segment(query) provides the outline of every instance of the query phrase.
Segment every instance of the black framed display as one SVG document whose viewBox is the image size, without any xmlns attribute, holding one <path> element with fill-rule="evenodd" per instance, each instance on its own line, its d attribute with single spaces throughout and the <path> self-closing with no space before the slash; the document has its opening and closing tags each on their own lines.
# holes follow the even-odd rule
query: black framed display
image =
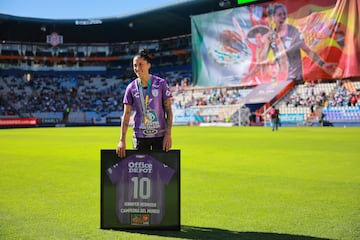
<svg viewBox="0 0 360 240">
<path fill-rule="evenodd" d="M 126 150 L 126 158 L 119 158 L 114 150 L 101 150 L 101 198 L 100 203 L 101 213 L 101 219 L 100 224 L 102 229 L 151 229 L 180 230 L 180 150 L 172 150 L 168 152 L 158 151 L 141 152 L 136 150 Z"/>
</svg>

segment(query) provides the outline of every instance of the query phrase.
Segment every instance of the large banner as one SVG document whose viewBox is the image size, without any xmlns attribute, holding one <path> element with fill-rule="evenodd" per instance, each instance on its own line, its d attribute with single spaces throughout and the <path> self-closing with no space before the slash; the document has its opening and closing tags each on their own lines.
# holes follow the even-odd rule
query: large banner
<svg viewBox="0 0 360 240">
<path fill-rule="evenodd" d="M 193 55 L 193 76 L 194 84 L 200 86 L 219 86 L 256 85 L 266 82 L 293 80 L 301 80 L 310 81 L 322 79 L 334 79 L 354 77 L 360 76 L 360 0 L 275 0 L 273 1 L 194 16 L 191 19 Z"/>
<path fill-rule="evenodd" d="M 117 156 L 115 150 L 101 150 L 101 222 L 100 224 L 102 229 L 153 229 L 180 230 L 180 150 L 172 150 L 168 152 L 156 151 L 146 152 L 141 152 L 133 150 L 127 150 L 126 154 L 126 158 L 122 159 Z"/>
</svg>

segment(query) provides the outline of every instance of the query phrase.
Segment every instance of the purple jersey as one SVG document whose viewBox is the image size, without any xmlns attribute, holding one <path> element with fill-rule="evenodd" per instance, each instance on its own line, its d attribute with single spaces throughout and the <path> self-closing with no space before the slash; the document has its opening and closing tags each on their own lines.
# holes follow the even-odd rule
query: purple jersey
<svg viewBox="0 0 360 240">
<path fill-rule="evenodd" d="M 116 184 L 117 191 L 116 195 L 116 214 L 121 224 L 134 224 L 134 216 L 146 216 L 147 220 L 146 224 L 160 224 L 163 218 L 165 209 L 164 203 L 165 185 L 169 183 L 175 171 L 163 163 L 146 154 L 136 154 L 128 157 L 116 164 L 106 170 L 106 172 L 113 184 Z"/>
<path fill-rule="evenodd" d="M 302 70 L 301 49 L 305 44 L 304 38 L 301 32 L 296 28 L 294 26 L 288 25 L 287 31 L 285 36 L 282 36 L 281 39 L 285 49 L 287 57 L 289 69 L 288 70 L 288 79 L 295 80 L 301 80 L 302 78 Z M 269 46 L 274 50 L 274 53 L 278 54 L 282 54 L 277 44 L 274 43 Z"/>
<path fill-rule="evenodd" d="M 134 124 L 134 131 L 135 137 L 139 138 L 156 137 L 161 137 L 165 135 L 166 124 L 165 115 L 163 104 L 164 100 L 172 97 L 170 89 L 166 81 L 158 76 L 151 75 L 152 81 L 151 90 L 143 89 L 143 97 L 149 92 L 149 100 L 145 115 L 148 120 L 145 124 L 143 120 L 144 119 L 142 107 L 141 96 L 140 96 L 138 83 L 139 79 L 138 78 L 133 81 L 129 84 L 127 88 L 124 96 L 123 103 L 131 105 L 135 111 Z"/>
</svg>

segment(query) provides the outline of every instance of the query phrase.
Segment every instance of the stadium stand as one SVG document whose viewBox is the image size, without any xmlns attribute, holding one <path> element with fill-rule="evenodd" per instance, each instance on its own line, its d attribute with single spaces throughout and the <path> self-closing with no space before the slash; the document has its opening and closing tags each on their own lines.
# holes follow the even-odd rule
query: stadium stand
<svg viewBox="0 0 360 240">
<path fill-rule="evenodd" d="M 36 117 L 43 123 L 51 124 L 63 122 L 63 110 L 68 106 L 72 109 L 68 122 L 79 124 L 94 124 L 94 119 L 104 124 L 110 118 L 112 123 L 118 123 L 122 109 L 121 98 L 127 85 L 132 78 L 129 59 L 116 61 L 115 65 L 121 66 L 120 71 L 60 71 L 56 72 L 42 71 L 35 73 L 30 82 L 26 80 L 27 71 L 21 70 L 21 62 L 18 70 L 7 70 L 7 74 L 2 74 L 0 86 L 1 92 L 1 116 Z M 189 55 L 181 56 L 181 58 L 167 57 L 156 59 L 154 73 L 168 79 L 174 93 L 173 108 L 178 109 L 196 109 L 199 122 L 224 122 L 231 121 L 239 125 L 239 111 L 243 103 L 244 98 L 251 92 L 253 88 L 228 87 L 218 88 L 200 88 L 192 87 L 192 77 Z M 359 96 L 358 91 L 360 82 L 345 81 L 341 84 L 335 82 L 298 84 L 276 104 L 283 116 L 294 114 L 303 114 L 306 122 L 317 122 L 321 112 L 325 115 L 325 120 L 331 122 L 355 122 L 360 120 L 360 113 L 358 100 Z M 105 63 L 98 61 L 91 69 L 96 69 Z M 266 111 L 262 117 L 266 120 Z M 351 103 L 352 98 L 357 101 Z"/>
<path fill-rule="evenodd" d="M 294 125 L 312 123 L 317 123 L 323 114 L 324 120 L 336 124 L 360 123 L 360 105 L 359 101 L 360 79 L 319 80 L 319 82 L 297 82 L 278 98 L 275 97 L 267 102 L 256 105 L 254 109 L 246 103 L 246 98 L 257 86 L 205 87 L 193 87 L 192 64 L 192 43 L 189 19 L 189 4 L 193 4 L 191 14 L 219 10 L 219 6 L 200 1 L 176 5 L 176 13 L 187 23 L 187 27 L 179 29 L 175 34 L 172 28 L 178 23 L 169 21 L 173 24 L 153 33 L 144 35 L 139 39 L 138 33 L 147 29 L 148 25 L 133 29 L 125 34 L 116 33 L 111 39 L 107 37 L 117 26 L 128 22 L 128 18 L 122 18 L 115 23 L 111 21 L 103 25 L 104 29 L 96 35 L 104 34 L 102 37 L 75 32 L 70 27 L 71 23 L 60 21 L 55 24 L 65 27 L 64 33 L 74 42 L 51 46 L 36 35 L 28 38 L 24 37 L 31 29 L 40 28 L 41 23 L 34 23 L 27 19 L 15 17 L 3 16 L 2 26 L 18 22 L 17 34 L 10 35 L 2 43 L 0 49 L 0 63 L 1 67 L 0 84 L 0 118 L 17 118 L 36 117 L 40 125 L 71 124 L 119 124 L 122 111 L 122 99 L 126 86 L 134 77 L 131 64 L 131 58 L 141 48 L 148 48 L 154 53 L 152 67 L 152 72 L 168 80 L 173 92 L 173 108 L 176 112 L 176 124 L 225 123 L 230 122 L 234 125 L 264 125 L 268 119 L 267 110 L 273 105 L 279 108 L 283 124 Z M 144 14 L 143 23 L 170 9 L 166 8 Z M 69 116 L 65 119 L 64 112 L 68 107 L 70 111 Z M 32 27 L 27 29 L 29 23 Z"/>
</svg>

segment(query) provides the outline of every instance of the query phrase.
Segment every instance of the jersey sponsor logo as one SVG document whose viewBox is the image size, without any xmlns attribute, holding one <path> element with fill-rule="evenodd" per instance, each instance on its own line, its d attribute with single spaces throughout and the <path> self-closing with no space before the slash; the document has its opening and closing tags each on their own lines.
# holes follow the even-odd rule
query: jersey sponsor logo
<svg viewBox="0 0 360 240">
<path fill-rule="evenodd" d="M 139 162 L 132 162 L 132 161 L 128 163 L 128 172 L 131 173 L 152 173 L 152 171 L 153 167 L 151 163 Z"/>
<path fill-rule="evenodd" d="M 157 134 L 158 132 L 158 130 L 154 129 L 147 129 L 143 131 L 143 134 L 147 136 L 151 136 Z"/>
</svg>

